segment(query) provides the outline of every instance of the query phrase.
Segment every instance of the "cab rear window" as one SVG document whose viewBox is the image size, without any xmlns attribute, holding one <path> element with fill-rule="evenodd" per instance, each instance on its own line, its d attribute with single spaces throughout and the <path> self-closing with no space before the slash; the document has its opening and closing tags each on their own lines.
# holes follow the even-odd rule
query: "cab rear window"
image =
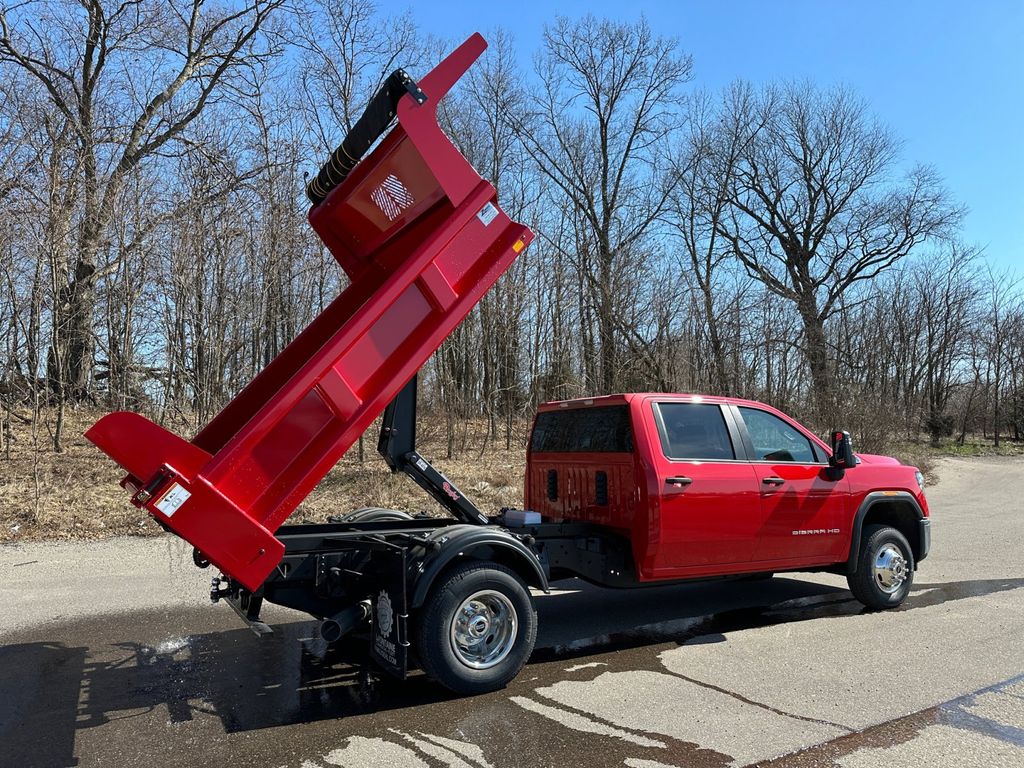
<svg viewBox="0 0 1024 768">
<path fill-rule="evenodd" d="M 628 405 L 557 410 L 539 413 L 536 419 L 531 441 L 531 451 L 536 452 L 632 452 L 634 444 Z"/>
</svg>

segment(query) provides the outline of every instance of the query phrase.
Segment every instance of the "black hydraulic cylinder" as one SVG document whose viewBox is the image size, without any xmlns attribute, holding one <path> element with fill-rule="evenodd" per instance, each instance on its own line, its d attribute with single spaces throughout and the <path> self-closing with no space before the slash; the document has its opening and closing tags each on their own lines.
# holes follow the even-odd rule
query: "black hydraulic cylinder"
<svg viewBox="0 0 1024 768">
<path fill-rule="evenodd" d="M 315 206 L 323 201 L 331 191 L 343 181 L 370 147 L 388 129 L 395 118 L 398 102 L 403 95 L 410 94 L 417 103 L 423 104 L 427 98 L 408 74 L 399 68 L 389 76 L 371 100 L 362 115 L 306 188 L 307 197 Z"/>
<path fill-rule="evenodd" d="M 466 523 L 484 525 L 489 524 L 489 519 L 457 488 L 455 484 L 435 468 L 415 450 L 416 440 L 416 402 L 417 380 L 415 375 L 385 409 L 378 445 L 378 451 L 393 472 L 401 471 L 411 478 L 433 498 L 459 520 Z"/>
</svg>

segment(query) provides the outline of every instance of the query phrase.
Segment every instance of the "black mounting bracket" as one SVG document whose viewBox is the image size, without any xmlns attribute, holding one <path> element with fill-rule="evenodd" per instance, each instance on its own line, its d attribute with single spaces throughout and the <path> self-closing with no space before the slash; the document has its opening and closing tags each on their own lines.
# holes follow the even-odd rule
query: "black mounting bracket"
<svg viewBox="0 0 1024 768">
<path fill-rule="evenodd" d="M 420 89 L 418 85 L 405 71 L 400 69 L 396 73 L 401 81 L 405 89 L 420 106 L 427 101 L 427 95 Z"/>
</svg>

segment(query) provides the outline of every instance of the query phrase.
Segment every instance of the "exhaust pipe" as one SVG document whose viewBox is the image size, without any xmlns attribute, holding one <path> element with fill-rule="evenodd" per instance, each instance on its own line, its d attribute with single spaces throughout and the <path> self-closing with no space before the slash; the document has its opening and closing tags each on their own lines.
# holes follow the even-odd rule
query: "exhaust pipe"
<svg viewBox="0 0 1024 768">
<path fill-rule="evenodd" d="M 334 643 L 353 630 L 370 616 L 370 601 L 363 601 L 346 608 L 332 616 L 323 620 L 319 628 L 321 636 L 327 643 Z"/>
</svg>

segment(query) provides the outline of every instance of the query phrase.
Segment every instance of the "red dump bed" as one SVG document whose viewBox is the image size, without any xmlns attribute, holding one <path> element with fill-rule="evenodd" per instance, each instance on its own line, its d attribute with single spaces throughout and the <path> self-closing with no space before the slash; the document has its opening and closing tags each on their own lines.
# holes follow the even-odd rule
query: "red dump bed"
<svg viewBox="0 0 1024 768">
<path fill-rule="evenodd" d="M 534 236 L 525 226 L 514 222 L 497 206 L 495 189 L 478 175 L 437 125 L 436 105 L 483 51 L 487 43 L 477 33 L 418 82 L 427 99 L 421 106 L 408 94 L 398 102 L 396 127 L 309 215 L 310 222 L 351 279 L 351 285 L 197 435 L 188 442 L 135 413 L 113 413 L 98 421 L 85 435 L 129 473 L 124 482 L 134 502 L 202 552 L 214 564 L 248 588 L 256 590 L 281 559 L 283 546 L 273 533 L 448 336 Z"/>
</svg>

